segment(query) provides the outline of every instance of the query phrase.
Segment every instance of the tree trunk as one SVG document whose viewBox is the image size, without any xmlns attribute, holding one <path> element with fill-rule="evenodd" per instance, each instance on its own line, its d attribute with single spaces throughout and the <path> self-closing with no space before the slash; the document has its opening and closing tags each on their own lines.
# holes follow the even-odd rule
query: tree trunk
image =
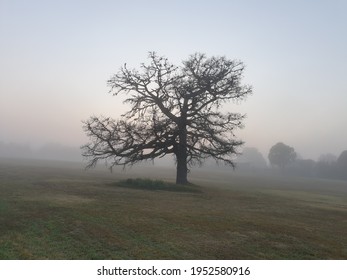
<svg viewBox="0 0 347 280">
<path fill-rule="evenodd" d="M 187 155 L 185 151 L 185 156 L 183 152 L 181 153 L 179 153 L 176 155 L 177 159 L 177 169 L 176 180 L 176 184 L 181 184 L 183 185 L 188 184 L 187 173 L 188 175 L 187 160 Z"/>
<path fill-rule="evenodd" d="M 181 112 L 180 120 L 178 124 L 179 132 L 179 140 L 178 147 L 176 155 L 177 163 L 177 167 L 176 184 L 180 184 L 184 185 L 188 184 L 188 180 L 187 177 L 188 173 L 187 162 L 187 117 L 188 103 L 188 99 L 184 99 L 183 106 Z"/>
<path fill-rule="evenodd" d="M 180 125 L 179 128 L 179 140 L 178 149 L 176 155 L 177 165 L 176 184 L 181 184 L 183 185 L 188 184 L 187 173 L 188 175 L 187 160 L 187 132 L 186 127 L 185 120 L 186 119 L 182 118 L 183 120 Z"/>
</svg>

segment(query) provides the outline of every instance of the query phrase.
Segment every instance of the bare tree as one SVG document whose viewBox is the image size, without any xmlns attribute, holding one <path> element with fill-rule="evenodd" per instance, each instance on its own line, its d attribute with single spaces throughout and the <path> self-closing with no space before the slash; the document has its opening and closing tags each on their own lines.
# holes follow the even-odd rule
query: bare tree
<svg viewBox="0 0 347 280">
<path fill-rule="evenodd" d="M 87 167 L 93 167 L 100 160 L 105 160 L 111 163 L 111 168 L 116 165 L 132 165 L 143 160 L 150 160 L 170 154 L 175 155 L 177 167 L 176 184 L 187 184 L 188 167 L 196 164 L 200 165 L 208 158 L 213 158 L 217 161 L 221 161 L 234 167 L 233 157 L 237 152 L 237 148 L 244 143 L 235 139 L 234 130 L 242 127 L 242 121 L 245 116 L 238 113 L 222 113 L 220 109 L 223 104 L 228 101 L 240 101 L 253 92 L 251 86 L 241 85 L 241 80 L 244 69 L 243 63 L 239 61 L 229 60 L 224 57 L 212 57 L 208 58 L 203 54 L 195 53 L 179 67 L 172 65 L 167 58 L 158 56 L 153 51 L 149 54 L 150 64 L 141 64 L 140 71 L 128 69 L 126 63 L 108 82 L 111 94 L 116 95 L 123 93 L 127 95 L 125 102 L 132 107 L 119 121 L 106 117 L 92 117 L 84 123 L 84 130 L 91 141 L 82 147 L 84 156 L 90 159 Z"/>
</svg>

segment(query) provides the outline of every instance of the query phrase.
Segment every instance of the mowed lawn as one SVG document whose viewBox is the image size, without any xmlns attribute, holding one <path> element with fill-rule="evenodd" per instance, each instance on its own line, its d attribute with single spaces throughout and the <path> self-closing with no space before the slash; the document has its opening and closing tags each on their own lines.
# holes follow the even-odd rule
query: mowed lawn
<svg viewBox="0 0 347 280">
<path fill-rule="evenodd" d="M 111 173 L 99 170 L 84 171 L 82 165 L 39 161 L 0 160 L 0 259 L 347 259 L 347 182 L 298 178 L 270 177 L 262 175 L 248 175 L 216 170 L 194 170 L 190 175 L 196 191 L 171 191 L 138 189 L 121 187 L 117 181 L 127 178 L 158 178 L 167 181 L 174 181 L 174 170 L 149 166 L 124 173 L 117 171 Z"/>
</svg>

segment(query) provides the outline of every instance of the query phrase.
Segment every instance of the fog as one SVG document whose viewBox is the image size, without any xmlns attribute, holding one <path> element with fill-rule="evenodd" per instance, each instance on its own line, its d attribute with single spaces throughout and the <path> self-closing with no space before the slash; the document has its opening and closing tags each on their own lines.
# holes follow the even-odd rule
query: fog
<svg viewBox="0 0 347 280">
<path fill-rule="evenodd" d="M 82 129 L 82 121 L 93 115 L 104 115 L 116 118 L 129 107 L 122 104 L 122 97 L 114 97 L 109 94 L 106 82 L 124 63 L 135 68 L 146 61 L 148 51 L 155 51 L 168 57 L 171 62 L 178 64 L 194 52 L 202 52 L 208 55 L 224 55 L 231 59 L 239 59 L 246 64 L 244 82 L 253 86 L 253 95 L 240 104 L 226 104 L 225 110 L 247 114 L 245 128 L 236 132 L 236 136 L 245 142 L 245 148 L 254 148 L 263 156 L 263 160 L 258 157 L 257 164 L 269 163 L 267 157 L 271 147 L 279 141 L 292 146 L 302 159 L 318 160 L 322 154 L 332 154 L 337 158 L 347 147 L 347 81 L 345 77 L 347 58 L 346 15 L 347 2 L 335 0 L 331 1 L 264 1 L 175 1 L 163 3 L 159 1 L 14 1 L 0 1 L 0 30 L 1 34 L 0 59 L 0 157 L 38 158 L 81 161 L 79 146 L 88 141 Z"/>
<path fill-rule="evenodd" d="M 65 161 L 82 162 L 83 160 L 81 153 L 78 147 L 68 146 L 64 146 L 60 144 L 54 143 L 48 143 L 39 147 L 34 148 L 27 144 L 13 143 L 6 143 L 0 142 L 0 157 L 5 158 L 30 159 L 37 159 L 54 160 Z"/>
</svg>

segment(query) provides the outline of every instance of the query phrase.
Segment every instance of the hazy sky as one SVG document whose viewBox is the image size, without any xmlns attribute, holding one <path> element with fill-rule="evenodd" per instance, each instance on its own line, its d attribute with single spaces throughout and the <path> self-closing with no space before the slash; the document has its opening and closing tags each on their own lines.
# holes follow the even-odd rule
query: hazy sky
<svg viewBox="0 0 347 280">
<path fill-rule="evenodd" d="M 347 146 L 347 0 L 258 1 L 234 0 L 192 1 L 187 0 L 169 1 L 113 1 L 99 0 L 89 1 L 61 0 L 57 1 L 19 0 L 0 0 L 0 141 L 28 143 L 35 146 L 50 142 L 79 146 L 87 141 L 81 127 L 81 121 L 92 115 L 102 115 L 117 117 L 124 109 L 120 98 L 109 95 L 106 81 L 125 62 L 134 68 L 146 60 L 148 51 L 155 51 L 168 57 L 173 63 L 178 64 L 194 52 L 202 52 L 208 55 L 224 55 L 231 59 L 241 59 L 246 65 L 244 82 L 253 85 L 254 94 L 240 105 L 230 104 L 227 109 L 247 113 L 245 128 L 237 133 L 247 146 L 257 147 L 266 156 L 271 146 L 280 140 L 293 147 L 302 157 L 316 159 L 322 153 L 332 152 L 338 156 Z"/>
</svg>

